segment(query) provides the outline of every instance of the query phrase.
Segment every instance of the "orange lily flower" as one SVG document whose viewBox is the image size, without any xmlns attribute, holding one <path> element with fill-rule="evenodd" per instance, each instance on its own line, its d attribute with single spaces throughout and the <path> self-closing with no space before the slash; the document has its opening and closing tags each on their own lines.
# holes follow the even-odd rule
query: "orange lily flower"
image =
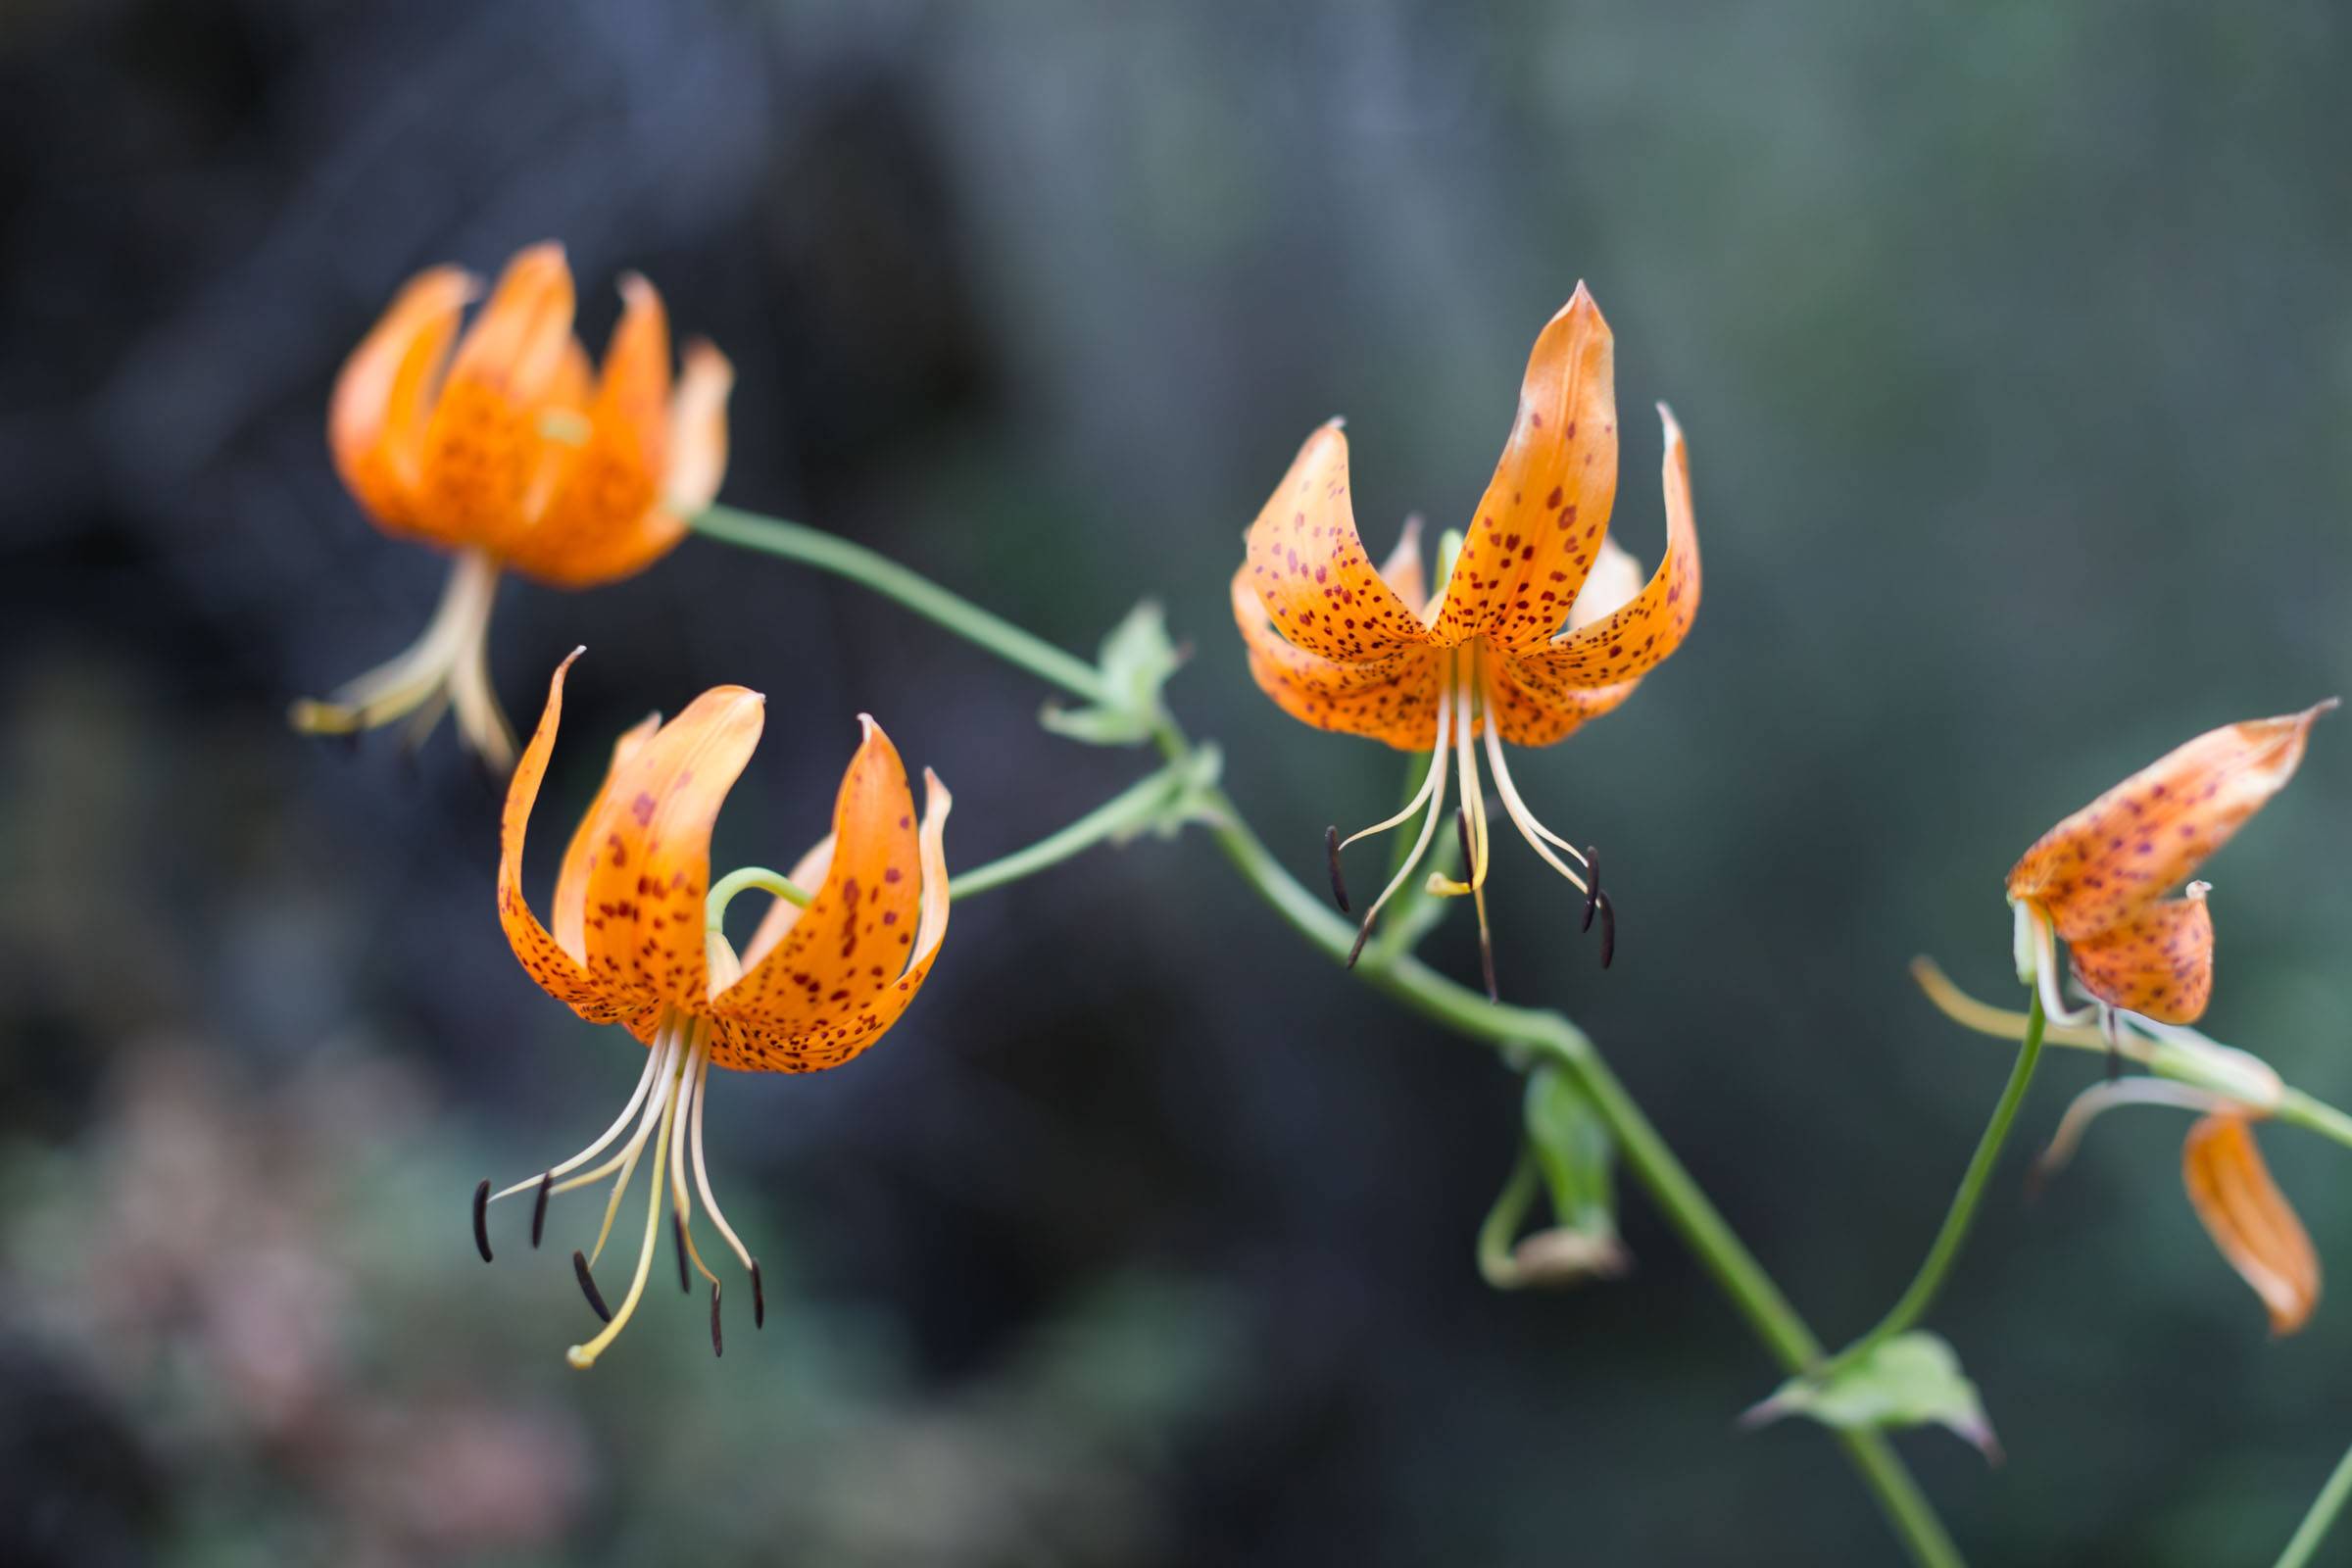
<svg viewBox="0 0 2352 1568">
<path fill-rule="evenodd" d="M 718 926 L 727 890 L 712 900 L 708 850 L 717 811 L 755 748 L 763 723 L 763 697 L 735 685 L 708 690 L 667 725 L 653 716 L 619 737 L 606 781 L 569 843 L 559 873 L 550 925 L 541 924 L 519 888 L 525 831 L 558 731 L 565 674 L 577 651 L 555 671 L 544 713 L 508 785 L 498 884 L 501 922 L 517 956 L 536 983 L 590 1022 L 619 1022 L 650 1049 L 637 1090 L 608 1131 L 577 1154 L 494 1196 L 485 1181 L 475 1194 L 475 1238 L 487 1261 L 486 1203 L 536 1189 L 532 1243 L 538 1244 L 550 1196 L 617 1175 L 595 1250 L 601 1251 L 648 1137 L 655 1141 L 646 1228 L 632 1285 L 617 1313 L 608 1314 L 589 1271 L 595 1252 L 573 1255 L 581 1285 L 608 1327 L 567 1356 L 586 1368 L 619 1334 L 643 1294 L 659 1230 L 665 1170 L 682 1290 L 689 1262 L 710 1283 L 713 1349 L 719 1348 L 719 1286 L 693 1242 L 686 1174 L 689 1159 L 704 1207 L 752 1279 L 756 1323 L 764 1317 L 758 1263 L 716 1206 L 705 1165 L 701 1130 L 709 1068 L 802 1073 L 840 1065 L 866 1050 L 894 1024 L 923 985 L 944 937 L 950 911 L 943 836 L 952 797 L 929 770 L 919 828 L 905 767 L 888 737 L 869 716 L 836 798 L 832 832 L 800 859 L 787 882 L 806 907 L 779 895 L 740 958 Z M 626 1135 L 621 1150 L 589 1171 L 568 1175 Z"/>
<path fill-rule="evenodd" d="M 457 553 L 446 593 L 424 634 L 405 654 L 344 685 L 329 701 L 297 701 L 290 721 L 305 733 L 353 734 L 416 712 L 414 741 L 453 706 L 466 743 L 502 771 L 514 761 L 514 737 L 488 679 L 485 641 L 500 571 L 508 567 L 558 588 L 585 588 L 636 574 L 668 551 L 715 495 L 725 466 L 731 365 L 707 341 L 689 344 L 673 390 L 667 317 L 654 285 L 632 272 L 620 280 L 624 307 L 598 378 L 572 330 L 574 285 L 561 246 L 549 241 L 516 254 L 462 341 L 457 327 L 477 281 L 454 267 L 435 267 L 414 277 L 342 368 L 327 421 L 331 453 L 345 484 L 381 530 Z"/>
<path fill-rule="evenodd" d="M 1450 751 L 1459 769 L 1457 827 L 1464 845 L 1465 881 L 1432 877 L 1431 891 L 1476 900 L 1490 994 L 1494 990 L 1483 897 L 1490 856 L 1487 808 L 1472 739 L 1480 734 L 1505 812 L 1539 857 L 1587 895 L 1586 921 L 1604 915 L 1603 962 L 1612 946 L 1613 912 L 1597 888 L 1590 856 L 1533 816 L 1512 781 L 1502 745 L 1548 746 L 1626 701 L 1643 674 L 1681 645 L 1699 603 L 1700 573 L 1684 436 L 1663 404 L 1666 555 L 1645 582 L 1636 561 L 1607 537 L 1618 467 L 1612 334 L 1583 284 L 1535 341 L 1509 439 L 1438 595 L 1426 592 L 1415 526 L 1408 524 L 1396 552 L 1376 569 L 1363 547 L 1351 513 L 1346 440 L 1336 419 L 1311 435 L 1248 533 L 1247 560 L 1232 581 L 1232 604 L 1257 684 L 1286 711 L 1311 724 L 1431 754 L 1424 786 L 1403 811 L 1344 841 L 1329 835 L 1335 898 L 1347 909 L 1339 850 L 1427 812 L 1407 862 L 1366 912 L 1357 944 L 1426 853 L 1446 805 Z"/>
<path fill-rule="evenodd" d="M 2183 1180 L 2193 1208 L 2224 1257 L 2265 1302 L 2275 1336 L 2293 1334 L 2307 1322 L 2321 1295 L 2321 1266 L 2309 1236 L 2266 1168 L 2245 1116 L 2226 1110 L 2205 1115 L 2192 1125 L 2183 1149 Z"/>
<path fill-rule="evenodd" d="M 2009 873 L 2006 891 L 2017 913 L 2020 973 L 2039 980 L 2046 1013 L 2056 1022 L 2076 1017 L 2057 996 L 2055 939 L 2067 941 L 2075 979 L 2102 1005 L 2172 1024 L 2193 1023 L 2205 1010 L 2211 992 L 2214 933 L 2206 899 L 2210 884 L 2192 881 L 2179 897 L 2165 897 L 2217 850 L 2292 776 L 2302 759 L 2312 723 L 2337 704 L 2333 698 L 2299 713 L 2224 726 L 2192 740 L 2115 787 L 2042 835 Z"/>
</svg>

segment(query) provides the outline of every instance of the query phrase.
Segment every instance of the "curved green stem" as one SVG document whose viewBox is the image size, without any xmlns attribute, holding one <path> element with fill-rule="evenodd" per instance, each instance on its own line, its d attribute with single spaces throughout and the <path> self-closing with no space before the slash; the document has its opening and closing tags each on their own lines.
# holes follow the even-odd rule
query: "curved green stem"
<svg viewBox="0 0 2352 1568">
<path fill-rule="evenodd" d="M 1826 1370 L 1847 1365 L 1879 1346 L 1913 1327 L 1926 1312 L 1957 1257 L 1999 1154 L 2022 1104 L 2041 1054 L 2046 1020 L 2038 989 L 2034 990 L 2021 1046 L 2007 1084 L 1984 1130 L 1927 1256 L 1905 1293 L 1875 1327 L 1831 1360 Z"/>
<path fill-rule="evenodd" d="M 950 883 L 951 897 L 959 900 L 1017 881 L 1071 858 L 1104 840 L 1140 832 L 1161 814 L 1184 781 L 1184 759 L 1170 762 L 1081 818 L 1025 849 L 956 875 Z"/>
<path fill-rule="evenodd" d="M 1728 1299 L 1784 1370 L 1792 1374 L 1819 1365 L 1824 1348 L 1776 1285 L 1724 1220 L 1581 1030 L 1558 1012 L 1496 1004 L 1432 970 L 1409 953 L 1370 953 L 1355 967 L 1360 978 L 1427 1019 L 1497 1050 L 1513 1046 L 1553 1060 L 1574 1076 L 1610 1126 L 1629 1167 Z M 1094 667 L 876 554 L 804 526 L 717 507 L 693 524 L 706 535 L 844 575 L 873 589 L 1076 696 L 1102 701 L 1103 684 Z M 1248 825 L 1230 798 L 1214 787 L 1200 791 L 1207 828 L 1237 872 L 1280 916 L 1335 964 L 1345 964 L 1355 929 L 1288 873 Z M 1933 1508 L 1883 1433 L 1851 1430 L 1835 1436 L 1910 1555 L 1923 1568 L 1958 1568 L 1963 1561 Z M 1192 741 L 1164 714 L 1153 736 L 1172 765 L 1196 756 Z"/>
<path fill-rule="evenodd" d="M 710 537 L 835 573 L 896 602 L 1045 680 L 1091 701 L 1102 702 L 1109 697 L 1096 667 L 879 554 L 818 529 L 715 505 L 694 520 L 691 528 Z"/>
<path fill-rule="evenodd" d="M 2305 1568 L 2334 1523 L 2352 1490 L 2352 1449 L 2348 1449 L 2329 1476 L 2292 1538 L 2276 1562 L 2276 1568 Z"/>
<path fill-rule="evenodd" d="M 755 889 L 764 891 L 798 907 L 807 908 L 813 896 L 779 873 L 764 867 L 747 866 L 730 873 L 712 886 L 706 900 L 706 928 L 711 931 L 721 931 L 727 906 L 738 894 Z"/>
</svg>

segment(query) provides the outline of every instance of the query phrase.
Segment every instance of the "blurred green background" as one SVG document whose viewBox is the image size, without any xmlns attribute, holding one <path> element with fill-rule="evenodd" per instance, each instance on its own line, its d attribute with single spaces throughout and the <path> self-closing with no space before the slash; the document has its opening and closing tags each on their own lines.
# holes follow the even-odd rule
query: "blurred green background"
<svg viewBox="0 0 2352 1568">
<path fill-rule="evenodd" d="M 473 1181 L 525 1175 L 601 1128 L 643 1058 L 534 989 L 492 917 L 495 795 L 451 745 L 321 747 L 285 731 L 282 708 L 395 652 L 423 624 L 443 564 L 370 529 L 326 464 L 321 412 L 335 367 L 410 271 L 566 240 L 598 346 L 630 267 L 739 366 L 729 498 L 867 541 L 1076 649 L 1152 594 L 1198 652 L 1171 694 L 1271 843 L 1313 880 L 1323 827 L 1384 815 L 1398 782 L 1392 753 L 1291 723 L 1250 685 L 1224 602 L 1243 528 L 1317 420 L 1348 416 L 1361 522 L 1377 552 L 1408 510 L 1459 521 L 1494 460 L 1532 335 L 1583 277 L 1615 325 L 1626 442 L 1617 536 L 1656 559 L 1655 399 L 1688 427 L 1709 578 L 1694 638 L 1621 713 L 1515 766 L 1547 818 L 1607 854 L 1624 935 L 1604 976 L 1556 879 L 1504 844 L 1494 893 L 1504 987 L 1588 1025 L 1740 1230 L 1829 1339 L 1861 1329 L 1908 1278 L 2007 1064 L 1923 1005 L 1903 965 L 1930 951 L 1980 995 L 2010 996 L 2002 873 L 2048 823 L 2180 739 L 2352 685 L 2352 27 L 2337 6 L 1185 5 L 377 0 L 49 0 L 0 11 L 0 1558 L 26 1563 L 1134 1565 L 1893 1561 L 1890 1540 L 1818 1431 L 1733 1429 L 1773 1369 L 1636 1193 L 1629 1279 L 1568 1296 L 1496 1296 L 1471 1266 L 1476 1224 L 1511 1166 L 1518 1086 L 1488 1054 L 1407 1019 L 1307 955 L 1198 838 L 1107 852 L 961 910 L 929 992 L 880 1050 L 830 1075 L 720 1081 L 710 1117 L 715 1178 L 769 1273 L 770 1324 L 710 1360 L 702 1305 L 661 1293 L 593 1375 L 563 1365 L 587 1317 L 562 1259 L 595 1215 L 559 1205 L 538 1254 L 508 1215 L 489 1270 L 466 1234 Z M 2202 1238 L 2178 1186 L 2180 1116 L 2150 1110 L 2103 1122 L 2072 1173 L 2029 1207 L 2014 1152 L 1936 1319 L 1980 1382 L 2010 1457 L 1997 1472 L 1941 1433 L 1901 1443 L 1979 1563 L 2268 1563 L 2352 1431 L 2352 1311 L 2335 1299 L 2284 1344 Z M 1039 732 L 1037 686 L 856 590 L 695 540 L 642 579 L 582 597 L 509 585 L 493 636 L 500 690 L 526 716 L 560 654 L 586 642 L 546 811 L 568 818 L 619 727 L 725 679 L 768 692 L 768 737 L 722 823 L 719 860 L 781 863 L 817 833 L 863 709 L 956 787 L 955 862 L 1003 854 L 1110 795 L 1142 764 Z M 2212 864 L 2222 974 L 2209 1027 L 2328 1099 L 2352 1100 L 2352 721 L 2335 718 L 2295 785 Z M 2352 1271 L 2347 1153 L 2286 1130 L 2264 1143 L 2329 1262 Z M 2096 1062 L 2061 1056 L 2025 1113 L 2034 1143 Z M 1458 924 L 1430 956 L 1476 973 Z"/>
</svg>

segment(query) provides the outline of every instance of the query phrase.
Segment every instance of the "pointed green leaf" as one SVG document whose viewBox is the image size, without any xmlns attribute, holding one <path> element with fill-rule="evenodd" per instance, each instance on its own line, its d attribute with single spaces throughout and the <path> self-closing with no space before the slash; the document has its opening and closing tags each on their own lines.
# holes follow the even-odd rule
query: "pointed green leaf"
<svg viewBox="0 0 2352 1568">
<path fill-rule="evenodd" d="M 1890 1339 L 1857 1359 L 1827 1374 L 1795 1377 L 1741 1417 L 1743 1426 L 1761 1426 L 1790 1415 L 1801 1415 L 1841 1430 L 1903 1428 L 1932 1424 L 1942 1426 L 1978 1448 L 1989 1462 L 2000 1463 L 2001 1452 L 1976 1386 L 1967 1378 L 1951 1346 L 1938 1335 L 1916 1330 Z"/>
</svg>

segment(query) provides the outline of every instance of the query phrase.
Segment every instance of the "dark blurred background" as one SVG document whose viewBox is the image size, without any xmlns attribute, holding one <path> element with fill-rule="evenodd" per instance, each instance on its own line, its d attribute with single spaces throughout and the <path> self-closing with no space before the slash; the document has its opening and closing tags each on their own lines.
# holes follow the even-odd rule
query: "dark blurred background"
<svg viewBox="0 0 2352 1568">
<path fill-rule="evenodd" d="M 1890 1541 L 1821 1433 L 1733 1430 L 1773 1368 L 1638 1194 L 1628 1194 L 1629 1279 L 1568 1296 L 1494 1295 L 1472 1268 L 1473 1234 L 1514 1152 L 1517 1082 L 1486 1054 L 1408 1019 L 1309 956 L 1196 838 L 1107 852 L 962 909 L 930 991 L 881 1050 L 817 1079 L 726 1078 L 710 1110 L 714 1175 L 769 1271 L 770 1324 L 710 1360 L 701 1307 L 661 1293 L 592 1375 L 563 1365 L 586 1316 L 563 1262 L 596 1206 L 557 1207 L 548 1250 L 475 1259 L 464 1211 L 474 1180 L 530 1173 L 603 1126 L 642 1059 L 531 986 L 492 918 L 495 795 L 443 734 L 416 760 L 297 739 L 282 710 L 394 653 L 424 623 L 444 564 L 373 531 L 329 470 L 321 416 L 334 368 L 412 270 L 564 239 L 599 348 L 626 267 L 739 366 L 728 500 L 838 529 L 1082 651 L 1146 594 L 1198 648 L 1171 694 L 1269 840 L 1312 879 L 1324 825 L 1384 815 L 1398 782 L 1392 753 L 1295 725 L 1250 687 L 1224 604 L 1243 527 L 1317 420 L 1348 416 L 1362 523 L 1376 553 L 1408 510 L 1458 522 L 1500 446 L 1528 342 L 1583 277 L 1615 325 L 1626 439 L 1618 537 L 1656 560 L 1656 398 L 1689 428 L 1709 583 L 1693 641 L 1622 712 L 1517 767 L 1547 817 L 1606 850 L 1625 926 L 1617 967 L 1598 973 L 1565 888 L 1506 843 L 1494 894 L 1505 988 L 1587 1024 L 1740 1232 L 1833 1341 L 1875 1317 L 1915 1265 L 2005 1070 L 2005 1054 L 1932 1014 L 1904 976 L 1923 950 L 1983 995 L 2011 997 L 2002 873 L 2058 815 L 2191 733 L 2352 687 L 2352 31 L 2337 7 L 1199 4 L 1137 15 L 1087 4 L 11 0 L 0 25 L 0 1555 L 17 1562 L 631 1563 L 1070 1565 L 1892 1561 Z M 2151 1110 L 2103 1123 L 2073 1173 L 2029 1207 L 2014 1154 L 1937 1318 L 1981 1384 L 2010 1459 L 1996 1472 L 1942 1433 L 1901 1442 L 1980 1563 L 2267 1563 L 2352 1431 L 2352 1309 L 2338 1299 L 2283 1345 L 2203 1239 L 2179 1190 L 2180 1117 Z M 722 824 L 719 860 L 785 863 L 820 827 L 862 709 L 956 789 L 951 856 L 968 865 L 1051 831 L 1145 765 L 1042 734 L 1035 683 L 837 582 L 693 540 L 643 578 L 582 597 L 509 584 L 492 638 L 498 687 L 526 723 L 556 659 L 587 643 L 547 806 L 567 820 L 619 727 L 724 679 L 768 692 L 768 737 Z M 2212 865 L 2223 957 L 2211 1028 L 2327 1098 L 2350 1099 L 2352 720 L 2323 725 L 2302 778 Z M 2347 1152 L 2285 1130 L 2265 1144 L 2330 1263 L 2352 1272 Z M 2036 1088 L 2026 1143 L 2097 1065 L 2064 1055 Z M 1458 925 L 1430 956 L 1476 973 Z"/>
</svg>

